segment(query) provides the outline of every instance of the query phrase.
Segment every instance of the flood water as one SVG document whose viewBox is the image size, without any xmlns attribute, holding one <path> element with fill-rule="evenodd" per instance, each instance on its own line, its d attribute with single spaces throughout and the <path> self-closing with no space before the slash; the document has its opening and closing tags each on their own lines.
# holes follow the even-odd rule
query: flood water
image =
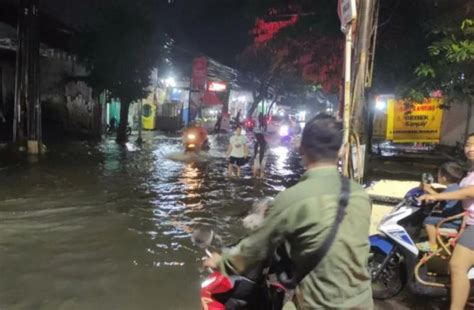
<svg viewBox="0 0 474 310">
<path fill-rule="evenodd" d="M 244 234 L 241 221 L 255 199 L 268 195 L 273 195 L 296 182 L 302 171 L 297 157 L 285 147 L 273 146 L 269 161 L 268 178 L 259 182 L 251 178 L 250 168 L 244 169 L 245 178 L 236 179 L 225 177 L 226 165 L 225 158 L 226 136 L 212 136 L 212 148 L 207 161 L 181 162 L 168 159 L 168 155 L 181 151 L 180 139 L 147 132 L 144 144 L 140 147 L 130 144 L 125 148 L 117 146 L 111 139 L 99 144 L 80 142 L 48 145 L 48 153 L 37 162 L 2 159 L 0 163 L 0 309 L 199 309 L 199 287 L 204 274 L 200 268 L 203 250 L 194 247 L 190 239 L 191 229 L 201 225 L 211 226 L 227 242 L 233 242 Z"/>
<path fill-rule="evenodd" d="M 294 151 L 273 141 L 266 178 L 262 181 L 253 180 L 249 166 L 243 169 L 244 178 L 239 179 L 226 177 L 225 153 L 228 136 L 211 136 L 212 148 L 207 157 L 186 162 L 169 159 L 183 159 L 180 138 L 146 131 L 143 145 L 139 147 L 132 143 L 120 148 L 111 138 L 99 144 L 87 142 L 49 143 L 47 153 L 38 161 L 6 157 L 0 152 L 0 310 L 57 310 L 151 309 L 176 310 L 200 309 L 199 294 L 200 283 L 206 274 L 200 267 L 204 251 L 194 246 L 190 238 L 193 228 L 209 225 L 221 238 L 223 244 L 233 243 L 246 234 L 241 221 L 255 200 L 265 196 L 272 196 L 297 182 L 303 171 L 298 157 Z M 396 173 L 398 177 L 415 179 L 434 166 L 409 163 L 403 170 L 396 162 L 372 162 L 376 176 Z M 420 299 L 406 293 L 390 301 L 376 303 L 376 309 L 433 309 L 447 305 L 438 302 L 427 304 Z"/>
</svg>

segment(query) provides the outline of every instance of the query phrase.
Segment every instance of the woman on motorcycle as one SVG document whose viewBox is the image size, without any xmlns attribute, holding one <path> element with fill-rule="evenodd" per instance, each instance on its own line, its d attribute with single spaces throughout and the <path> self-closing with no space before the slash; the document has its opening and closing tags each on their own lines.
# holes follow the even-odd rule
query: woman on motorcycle
<svg viewBox="0 0 474 310">
<path fill-rule="evenodd" d="M 458 241 L 450 261 L 451 287 L 451 310 L 462 310 L 467 302 L 470 290 L 470 282 L 467 275 L 469 270 L 474 264 L 474 132 L 467 137 L 464 149 L 465 156 L 470 161 L 471 167 L 466 177 L 461 181 L 460 185 L 461 189 L 451 192 L 445 192 L 437 194 L 428 194 L 420 197 L 420 201 L 438 201 L 459 200 L 463 200 L 463 207 L 467 212 L 466 227 Z"/>
</svg>

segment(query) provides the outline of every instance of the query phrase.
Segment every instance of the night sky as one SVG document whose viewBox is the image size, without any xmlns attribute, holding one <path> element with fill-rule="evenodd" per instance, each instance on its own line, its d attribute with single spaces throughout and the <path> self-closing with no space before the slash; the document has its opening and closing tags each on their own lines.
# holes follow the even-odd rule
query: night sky
<svg viewBox="0 0 474 310">
<path fill-rule="evenodd" d="M 250 41 L 249 30 L 252 25 L 252 21 L 244 17 L 244 0 L 175 0 L 174 4 L 166 7 L 166 11 L 157 12 L 157 17 L 163 20 L 163 29 L 173 37 L 177 46 L 193 53 L 203 53 L 229 65 L 235 65 L 236 55 L 240 53 Z M 101 5 L 109 0 L 41 0 L 43 12 L 61 19 L 66 23 L 78 27 L 88 23 Z"/>
</svg>

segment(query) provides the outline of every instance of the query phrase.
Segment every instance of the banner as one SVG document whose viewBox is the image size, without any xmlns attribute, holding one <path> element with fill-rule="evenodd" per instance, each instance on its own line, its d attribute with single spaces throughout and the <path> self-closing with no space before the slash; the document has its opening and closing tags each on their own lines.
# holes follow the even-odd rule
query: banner
<svg viewBox="0 0 474 310">
<path fill-rule="evenodd" d="M 203 91 L 205 91 L 207 87 L 208 61 L 205 57 L 197 57 L 199 58 L 195 58 L 193 62 L 191 84 L 192 90 Z"/>
<path fill-rule="evenodd" d="M 442 100 L 439 98 L 426 98 L 423 102 L 419 103 L 400 100 L 397 101 L 393 99 L 389 100 L 387 106 L 387 139 L 400 143 L 411 143 L 415 142 L 430 143 L 439 143 L 440 139 L 443 111 L 441 107 Z"/>
</svg>

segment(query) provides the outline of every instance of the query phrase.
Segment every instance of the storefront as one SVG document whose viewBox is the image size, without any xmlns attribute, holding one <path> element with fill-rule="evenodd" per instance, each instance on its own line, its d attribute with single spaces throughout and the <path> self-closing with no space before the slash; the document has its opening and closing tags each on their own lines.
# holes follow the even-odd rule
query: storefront
<svg viewBox="0 0 474 310">
<path fill-rule="evenodd" d="M 183 116 L 183 108 L 185 103 L 188 99 L 188 92 L 183 85 L 174 85 L 167 87 L 163 90 L 162 101 L 158 103 L 157 118 L 157 129 L 167 131 L 176 131 L 182 128 L 183 122 L 182 118 Z"/>
</svg>

